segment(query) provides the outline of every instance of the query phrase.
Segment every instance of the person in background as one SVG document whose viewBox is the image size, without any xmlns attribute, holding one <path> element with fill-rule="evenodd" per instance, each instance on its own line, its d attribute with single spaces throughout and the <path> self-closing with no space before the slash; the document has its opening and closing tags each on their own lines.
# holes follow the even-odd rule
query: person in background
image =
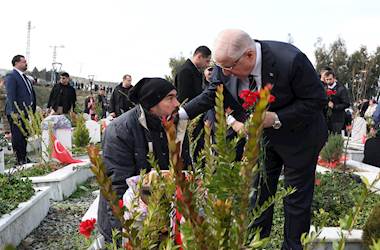
<svg viewBox="0 0 380 250">
<path fill-rule="evenodd" d="M 372 117 L 376 109 L 377 105 L 377 104 L 376 100 L 372 99 L 371 100 L 370 98 L 368 107 L 364 114 L 364 118 L 367 119 L 369 118 L 372 119 Z"/>
<path fill-rule="evenodd" d="M 128 95 L 129 90 L 132 88 L 131 81 L 132 83 L 132 79 L 131 75 L 127 74 L 123 76 L 123 81 L 117 86 L 115 88 L 111 96 L 110 101 L 109 111 L 111 116 L 115 118 L 126 112 L 131 109 L 135 106 L 134 103 L 129 100 Z"/>
<path fill-rule="evenodd" d="M 211 50 L 206 46 L 199 46 L 195 51 L 191 59 L 187 59 L 183 65 L 179 69 L 175 77 L 175 81 L 174 85 L 176 86 L 178 93 L 178 99 L 180 103 L 183 103 L 185 100 L 190 101 L 195 97 L 200 94 L 203 90 L 203 80 L 202 71 L 209 65 L 211 58 Z M 204 120 L 204 114 L 196 125 L 191 136 L 191 142 L 196 142 L 196 146 L 193 155 L 193 159 L 197 159 L 199 152 L 203 148 L 204 144 L 204 137 L 202 132 L 204 125 L 203 118 Z"/>
<path fill-rule="evenodd" d="M 12 60 L 12 64 L 14 68 L 11 72 L 6 75 L 5 81 L 7 97 L 6 104 L 6 112 L 10 127 L 12 136 L 11 138 L 13 150 L 16 154 L 17 162 L 20 165 L 31 162 L 31 161 L 27 156 L 27 135 L 23 134 L 12 118 L 12 113 L 19 117 L 19 111 L 22 112 L 28 117 L 27 112 L 27 107 L 31 108 L 32 112 L 36 112 L 36 97 L 32 82 L 25 73 L 27 69 L 27 61 L 23 55 L 15 55 Z M 20 118 L 19 120 L 25 131 L 25 125 Z M 18 110 L 15 104 L 17 104 Z"/>
<path fill-rule="evenodd" d="M 329 100 L 326 108 L 331 110 L 330 116 L 328 113 L 327 116 L 327 120 L 328 128 L 330 133 L 338 133 L 340 134 L 344 126 L 345 118 L 346 112 L 345 114 L 345 109 L 350 107 L 350 102 L 348 92 L 345 86 L 337 81 L 335 74 L 332 70 L 325 72 L 325 80 L 327 84 L 327 90 L 334 94 L 329 95 Z"/>
<path fill-rule="evenodd" d="M 96 102 L 92 92 L 90 92 L 90 96 L 88 96 L 85 100 L 85 106 L 84 113 L 85 113 L 89 114 L 92 120 L 97 120 L 96 109 Z"/>
<path fill-rule="evenodd" d="M 372 117 L 374 121 L 375 125 L 375 126 L 380 124 L 380 105 L 378 104 L 374 112 Z"/>
<path fill-rule="evenodd" d="M 321 68 L 320 71 L 320 78 L 321 82 L 326 89 L 327 87 L 327 83 L 325 77 L 326 79 L 325 73 L 329 71 L 332 71 L 332 68 L 328 66 L 325 66 Z"/>
<path fill-rule="evenodd" d="M 373 136 L 370 138 L 366 140 L 364 147 L 364 156 L 363 163 L 378 167 L 380 168 L 380 124 L 378 124 L 374 127 L 372 127 L 370 132 Z"/>
<path fill-rule="evenodd" d="M 49 110 L 49 114 L 61 115 L 62 114 L 69 114 L 71 111 L 74 112 L 77 98 L 76 97 L 76 92 L 74 88 L 70 84 L 70 75 L 66 72 L 62 72 L 60 75 L 59 83 L 55 84 L 52 89 L 49 98 L 47 106 Z"/>
<path fill-rule="evenodd" d="M 187 59 L 183 65 L 179 69 L 175 77 L 175 81 L 174 85 L 176 86 L 178 93 L 178 99 L 181 103 L 186 100 L 190 101 L 202 92 L 202 71 L 209 65 L 211 58 L 211 51 L 208 47 L 204 46 L 199 46 L 195 51 L 191 59 Z"/>
<path fill-rule="evenodd" d="M 99 93 L 97 97 L 98 104 L 101 105 L 102 113 L 100 118 L 106 118 L 107 114 L 108 106 L 108 102 L 105 90 L 105 87 L 101 87 L 99 90 Z"/>
</svg>

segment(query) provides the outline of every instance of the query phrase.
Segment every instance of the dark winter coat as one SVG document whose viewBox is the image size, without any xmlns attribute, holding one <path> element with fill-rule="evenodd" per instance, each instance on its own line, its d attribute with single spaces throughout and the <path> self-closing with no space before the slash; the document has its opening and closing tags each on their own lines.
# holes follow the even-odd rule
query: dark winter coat
<svg viewBox="0 0 380 250">
<path fill-rule="evenodd" d="M 336 91 L 336 94 L 329 97 L 334 104 L 334 106 L 332 110 L 332 114 L 330 118 L 329 122 L 336 123 L 342 123 L 342 126 L 345 120 L 345 109 L 349 107 L 350 106 L 350 102 L 348 92 L 345 86 L 341 83 L 337 82 L 335 87 L 332 89 Z"/>
<path fill-rule="evenodd" d="M 190 59 L 187 59 L 185 63 L 179 69 L 175 78 L 175 86 L 177 90 L 177 94 L 179 102 L 181 103 L 185 100 L 189 101 L 200 94 L 202 91 L 202 75 L 201 73 L 192 62 Z"/>
<path fill-rule="evenodd" d="M 375 166 L 380 168 L 380 156 L 379 152 L 380 144 L 380 135 L 378 132 L 378 134 L 376 137 L 368 139 L 365 144 L 364 151 L 364 156 L 363 163 L 369 164 L 370 165 Z"/>
<path fill-rule="evenodd" d="M 147 160 L 147 156 L 148 152 L 154 152 L 154 155 L 161 169 L 168 169 L 169 159 L 166 134 L 159 119 L 142 111 L 142 107 L 139 105 L 114 120 L 106 129 L 103 144 L 103 159 L 107 170 L 107 174 L 111 179 L 113 188 L 121 199 L 127 188 L 126 179 L 140 174 L 140 170 L 145 169 L 149 172 L 151 167 Z M 98 213 L 98 219 L 99 231 L 104 236 L 106 241 L 111 241 L 111 229 L 115 228 L 120 230 L 120 224 L 113 215 L 109 205 L 104 197 L 100 194 Z M 188 142 L 184 142 L 183 145 L 182 155 L 186 165 L 189 165 L 191 161 L 189 153 Z"/>
<path fill-rule="evenodd" d="M 47 108 L 51 108 L 55 111 L 57 111 L 59 106 L 63 106 L 63 112 L 64 114 L 68 114 L 70 110 L 74 111 L 75 107 L 76 99 L 76 92 L 74 88 L 72 86 L 68 85 L 63 85 L 59 83 L 54 85 L 51 91 L 48 102 L 47 107 Z"/>
<path fill-rule="evenodd" d="M 131 109 L 135 106 L 134 103 L 129 100 L 128 95 L 129 90 L 132 88 L 132 84 L 129 88 L 124 88 L 121 83 L 117 86 L 116 86 L 112 94 L 110 101 L 109 108 L 109 112 L 111 113 L 115 113 L 117 117 Z"/>
</svg>

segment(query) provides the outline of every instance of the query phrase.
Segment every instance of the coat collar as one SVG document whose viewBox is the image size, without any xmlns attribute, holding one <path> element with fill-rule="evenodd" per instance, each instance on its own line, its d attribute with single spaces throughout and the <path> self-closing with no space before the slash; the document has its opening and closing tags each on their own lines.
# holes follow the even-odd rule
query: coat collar
<svg viewBox="0 0 380 250">
<path fill-rule="evenodd" d="M 140 113 L 138 117 L 138 120 L 141 126 L 146 130 L 145 133 L 147 139 L 148 145 L 148 149 L 150 153 L 153 153 L 153 143 L 150 137 L 145 114 L 143 107 L 139 104 L 138 106 L 138 110 Z"/>
<path fill-rule="evenodd" d="M 278 77 L 278 72 L 275 67 L 276 63 L 274 56 L 268 45 L 264 42 L 260 41 L 255 41 L 260 43 L 261 47 L 262 57 L 262 87 L 269 83 L 273 85 L 274 86 Z"/>
</svg>

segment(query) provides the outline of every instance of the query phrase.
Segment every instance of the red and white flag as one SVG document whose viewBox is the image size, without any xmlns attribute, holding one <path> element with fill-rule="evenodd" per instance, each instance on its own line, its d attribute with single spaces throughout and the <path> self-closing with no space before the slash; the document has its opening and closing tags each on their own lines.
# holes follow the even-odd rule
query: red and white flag
<svg viewBox="0 0 380 250">
<path fill-rule="evenodd" d="M 53 144 L 52 154 L 51 156 L 56 159 L 62 163 L 68 164 L 75 163 L 79 163 L 83 162 L 82 160 L 74 159 L 64 146 L 58 141 L 54 135 L 51 135 L 51 137 Z"/>
</svg>

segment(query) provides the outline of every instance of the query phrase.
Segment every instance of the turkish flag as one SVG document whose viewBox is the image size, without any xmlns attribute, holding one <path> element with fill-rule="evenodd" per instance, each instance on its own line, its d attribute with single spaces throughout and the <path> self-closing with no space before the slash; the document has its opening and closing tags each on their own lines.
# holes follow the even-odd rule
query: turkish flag
<svg viewBox="0 0 380 250">
<path fill-rule="evenodd" d="M 51 135 L 51 139 L 53 143 L 52 155 L 51 156 L 56 159 L 62 163 L 70 164 L 73 163 L 80 163 L 84 161 L 80 160 L 74 159 L 64 146 L 58 141 L 54 135 Z"/>
</svg>

